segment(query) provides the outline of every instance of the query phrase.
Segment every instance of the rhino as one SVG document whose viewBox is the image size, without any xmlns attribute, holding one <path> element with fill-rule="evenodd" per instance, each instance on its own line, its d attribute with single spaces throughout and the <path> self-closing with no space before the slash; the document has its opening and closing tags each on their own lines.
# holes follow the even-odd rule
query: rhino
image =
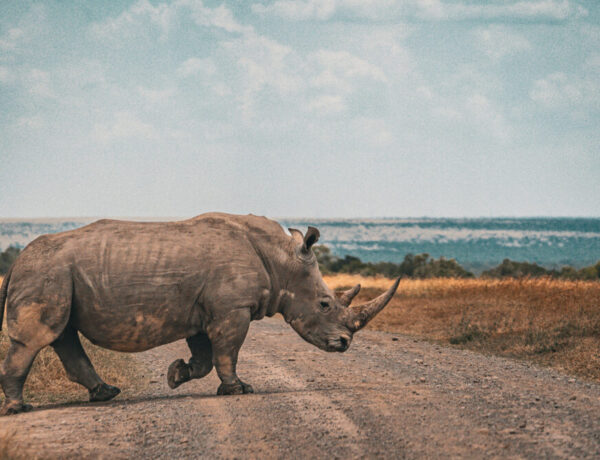
<svg viewBox="0 0 600 460">
<path fill-rule="evenodd" d="M 100 347 L 123 352 L 138 352 L 185 338 L 192 354 L 188 362 L 178 358 L 168 367 L 167 380 L 170 387 L 174 388 L 189 380 L 203 378 L 215 367 L 221 382 L 216 394 L 223 395 L 253 393 L 252 387 L 240 379 L 236 372 L 238 353 L 244 341 L 251 321 L 279 313 L 303 339 L 323 350 L 341 352 L 348 349 L 354 333 L 366 325 L 389 301 L 397 290 L 400 278 L 384 293 L 366 304 L 349 306 L 360 289 L 360 285 L 336 295 L 323 281 L 312 247 L 319 239 L 319 230 L 310 226 L 305 234 L 296 229 L 289 229 L 289 234 L 275 221 L 260 216 L 208 213 L 187 220 L 170 222 L 139 222 L 104 219 L 71 231 L 40 236 L 23 250 L 6 275 L 0 291 L 0 319 L 6 304 L 9 348 L 0 370 L 0 381 L 5 397 L 0 415 L 12 414 L 32 409 L 23 400 L 23 386 L 33 361 L 42 348 L 51 345 L 64 365 L 68 378 L 88 388 L 90 401 L 108 401 L 121 391 L 99 378 L 81 344 L 78 332 Z"/>
</svg>

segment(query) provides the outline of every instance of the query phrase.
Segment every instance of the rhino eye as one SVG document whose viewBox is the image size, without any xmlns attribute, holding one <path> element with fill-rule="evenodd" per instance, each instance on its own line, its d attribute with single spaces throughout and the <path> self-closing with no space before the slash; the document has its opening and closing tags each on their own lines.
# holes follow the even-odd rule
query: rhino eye
<svg viewBox="0 0 600 460">
<path fill-rule="evenodd" d="M 329 302 L 325 301 L 320 301 L 320 307 L 323 311 L 327 311 L 330 307 L 330 306 Z"/>
</svg>

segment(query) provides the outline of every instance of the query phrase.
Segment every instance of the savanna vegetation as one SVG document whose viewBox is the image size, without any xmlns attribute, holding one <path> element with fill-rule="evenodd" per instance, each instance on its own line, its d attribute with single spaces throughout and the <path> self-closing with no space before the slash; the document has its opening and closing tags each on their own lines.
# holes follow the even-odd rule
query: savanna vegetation
<svg viewBox="0 0 600 460">
<path fill-rule="evenodd" d="M 5 250 L 0 253 L 0 275 L 7 273 L 8 270 L 12 264 L 16 259 L 21 250 L 16 247 L 10 246 Z"/>
<path fill-rule="evenodd" d="M 459 346 L 477 351 L 530 361 L 600 382 L 600 282 L 545 278 L 464 279 L 452 278 L 404 279 L 392 301 L 367 327 L 373 329 L 401 333 L 438 342 L 450 346 Z M 391 280 L 381 277 L 364 277 L 352 274 L 325 275 L 325 282 L 334 289 L 348 288 L 360 282 L 363 287 L 356 302 L 366 301 L 389 287 Z"/>
<path fill-rule="evenodd" d="M 416 255 L 407 254 L 402 262 L 398 264 L 390 262 L 364 262 L 356 257 L 347 255 L 342 258 L 332 254 L 330 249 L 326 245 L 313 246 L 322 274 L 357 274 L 363 276 L 381 276 L 392 278 L 400 276 L 417 279 L 444 278 L 475 278 L 474 274 L 466 270 L 454 259 L 447 259 L 443 257 L 436 259 L 425 253 Z M 564 266 L 560 270 L 544 268 L 534 263 L 522 262 L 515 262 L 506 258 L 501 264 L 480 274 L 482 278 L 510 278 L 533 277 L 546 277 L 577 280 L 600 280 L 600 261 L 594 265 L 577 270 L 570 266 Z"/>
<path fill-rule="evenodd" d="M 504 278 L 509 277 L 513 278 L 532 277 L 545 277 L 574 280 L 600 280 L 600 261 L 594 265 L 582 268 L 578 270 L 570 266 L 563 266 L 560 270 L 554 269 L 547 269 L 534 263 L 512 261 L 504 258 L 503 262 L 494 268 L 483 272 L 481 277 L 486 278 Z"/>
<path fill-rule="evenodd" d="M 475 276 L 463 268 L 453 259 L 446 259 L 442 257 L 438 259 L 433 259 L 427 254 L 421 254 L 417 255 L 407 254 L 402 263 L 398 264 L 390 262 L 363 262 L 357 257 L 347 255 L 343 258 L 333 255 L 326 245 L 313 246 L 322 274 L 342 273 L 359 274 L 363 276 L 371 276 L 380 275 L 392 278 L 403 276 L 414 278 L 454 277 L 459 278 L 471 278 Z"/>
</svg>

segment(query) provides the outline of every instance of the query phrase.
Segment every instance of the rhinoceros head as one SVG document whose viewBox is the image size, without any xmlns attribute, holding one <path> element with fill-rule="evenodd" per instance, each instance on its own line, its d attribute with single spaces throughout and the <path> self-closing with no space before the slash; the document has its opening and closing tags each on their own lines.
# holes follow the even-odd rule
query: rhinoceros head
<svg viewBox="0 0 600 460">
<path fill-rule="evenodd" d="M 360 289 L 360 284 L 336 296 L 323 281 L 316 258 L 311 248 L 319 237 L 319 230 L 310 226 L 305 236 L 297 229 L 289 229 L 293 240 L 293 261 L 290 271 L 291 275 L 286 288 L 290 295 L 283 312 L 285 319 L 301 337 L 310 343 L 326 351 L 347 351 L 354 333 L 366 325 L 375 315 L 381 311 L 393 296 L 401 279 L 397 279 L 388 291 L 369 302 L 361 305 L 349 306 Z"/>
</svg>

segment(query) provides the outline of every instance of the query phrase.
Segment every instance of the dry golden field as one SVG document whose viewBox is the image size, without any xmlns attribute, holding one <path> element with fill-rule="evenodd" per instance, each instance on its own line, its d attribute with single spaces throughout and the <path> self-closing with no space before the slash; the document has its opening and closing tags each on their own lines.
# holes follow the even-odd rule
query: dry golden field
<svg viewBox="0 0 600 460">
<path fill-rule="evenodd" d="M 600 282 L 543 279 L 500 280 L 482 279 L 455 279 L 403 280 L 395 296 L 383 312 L 369 324 L 369 328 L 401 333 L 488 353 L 528 360 L 596 381 L 600 380 Z M 333 289 L 348 288 L 360 282 L 363 287 L 356 303 L 372 297 L 391 285 L 391 280 L 383 278 L 368 278 L 352 275 L 325 276 L 326 283 Z"/>
<path fill-rule="evenodd" d="M 80 385 L 72 382 L 67 379 L 65 371 L 57 356 L 51 347 L 47 347 L 38 354 L 26 383 L 24 393 L 24 397 L 27 402 L 36 404 L 59 403 L 74 401 L 88 401 L 88 392 Z M 143 383 L 139 380 L 144 371 L 130 354 L 120 353 L 107 350 L 94 346 L 82 336 L 82 342 L 97 372 L 105 381 L 122 389 L 127 389 L 129 394 Z M 4 358 L 9 345 L 4 328 L 0 336 L 0 363 Z"/>
</svg>

